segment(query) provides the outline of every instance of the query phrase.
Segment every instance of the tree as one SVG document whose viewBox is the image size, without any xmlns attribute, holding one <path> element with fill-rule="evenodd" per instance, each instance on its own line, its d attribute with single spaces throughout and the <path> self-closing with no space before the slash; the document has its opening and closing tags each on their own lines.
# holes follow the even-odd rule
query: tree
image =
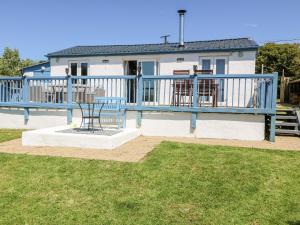
<svg viewBox="0 0 300 225">
<path fill-rule="evenodd" d="M 0 74 L 3 75 L 7 75 L 14 76 L 20 74 L 20 70 L 21 60 L 19 56 L 19 53 L 17 49 L 13 49 L 5 48 L 3 54 L 3 55 L 0 59 Z"/>
<path fill-rule="evenodd" d="M 2 57 L 0 57 L 0 75 L 11 76 L 16 76 L 21 74 L 20 69 L 21 71 L 21 68 L 32 65 L 35 63 L 33 60 L 28 59 L 22 60 L 19 55 L 19 51 L 16 49 L 11 49 L 6 47 L 4 50 Z"/>
<path fill-rule="evenodd" d="M 299 44 L 283 44 L 267 43 L 259 49 L 256 62 L 256 72 L 261 73 L 263 63 L 264 67 L 264 73 L 269 73 L 278 72 L 281 77 L 283 69 L 285 76 L 294 77 L 300 76 L 300 48 Z"/>
<path fill-rule="evenodd" d="M 39 61 L 34 61 L 30 59 L 26 58 L 28 59 L 25 59 L 21 60 L 21 67 L 19 68 L 22 68 L 30 66 L 35 64 L 42 63 Z"/>
</svg>

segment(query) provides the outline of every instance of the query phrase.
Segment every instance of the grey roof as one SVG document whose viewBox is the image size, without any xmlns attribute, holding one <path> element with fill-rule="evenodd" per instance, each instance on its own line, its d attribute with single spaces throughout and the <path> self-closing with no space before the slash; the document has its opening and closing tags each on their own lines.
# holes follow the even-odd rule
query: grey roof
<svg viewBox="0 0 300 225">
<path fill-rule="evenodd" d="M 87 46 L 77 46 L 65 49 L 55 52 L 47 54 L 47 57 L 65 57 L 88 56 L 102 56 L 125 55 L 137 55 L 160 54 L 185 53 L 202 52 L 213 52 L 218 51 L 222 52 L 227 51 L 255 50 L 260 46 L 254 41 L 247 38 L 238 38 L 236 39 L 229 39 L 215 40 L 201 41 L 185 42 L 185 47 L 178 47 L 178 43 L 168 43 L 166 44 L 162 43 L 158 44 L 147 44 L 125 45 L 109 45 Z"/>
<path fill-rule="evenodd" d="M 50 67 L 50 61 L 44 61 L 46 62 L 42 62 L 31 65 L 30 66 L 22 67 L 22 69 L 33 68 L 31 67 L 42 66 L 48 66 L 49 65 Z"/>
</svg>

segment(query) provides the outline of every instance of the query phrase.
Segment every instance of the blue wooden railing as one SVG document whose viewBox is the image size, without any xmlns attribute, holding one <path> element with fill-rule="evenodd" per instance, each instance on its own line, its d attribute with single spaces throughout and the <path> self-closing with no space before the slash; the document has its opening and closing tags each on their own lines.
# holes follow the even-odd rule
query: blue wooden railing
<svg viewBox="0 0 300 225">
<path fill-rule="evenodd" d="M 277 97 L 277 82 L 278 76 L 276 72 L 273 74 L 257 74 L 239 75 L 235 74 L 221 75 L 202 74 L 200 75 L 163 75 L 155 76 L 151 75 L 135 76 L 77 76 L 25 77 L 0 77 L 0 107 L 20 107 L 24 108 L 24 117 L 26 122 L 29 117 L 29 108 L 47 108 L 66 109 L 68 112 L 68 122 L 72 122 L 72 110 L 79 107 L 77 102 L 85 102 L 92 101 L 96 97 L 122 97 L 127 99 L 126 110 L 138 110 L 137 124 L 140 125 L 142 111 L 164 111 L 187 112 L 192 113 L 192 118 L 191 127 L 196 128 L 196 116 L 198 112 L 233 113 L 245 113 L 269 115 L 271 119 L 270 130 L 270 139 L 274 141 L 275 131 L 276 97 Z"/>
</svg>

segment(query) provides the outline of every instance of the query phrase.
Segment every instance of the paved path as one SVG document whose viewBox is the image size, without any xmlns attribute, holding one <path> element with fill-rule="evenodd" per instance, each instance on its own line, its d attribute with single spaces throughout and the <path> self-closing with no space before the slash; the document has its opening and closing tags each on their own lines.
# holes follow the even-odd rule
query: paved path
<svg viewBox="0 0 300 225">
<path fill-rule="evenodd" d="M 76 158 L 102 160 L 110 160 L 126 162 L 137 162 L 142 160 L 146 155 L 150 151 L 163 140 L 169 141 L 213 145 L 233 146 L 242 147 L 256 148 L 271 149 L 300 151 L 300 138 L 296 137 L 276 137 L 276 143 L 271 143 L 267 141 L 248 141 L 230 140 L 208 139 L 182 138 L 154 137 L 145 137 L 141 136 L 121 146 L 114 150 L 105 150 L 87 149 L 58 147 L 30 147 L 22 146 L 21 139 L 18 139 L 2 143 L 0 143 L 0 152 L 7 153 L 17 153 L 33 155 L 56 156 Z"/>
</svg>

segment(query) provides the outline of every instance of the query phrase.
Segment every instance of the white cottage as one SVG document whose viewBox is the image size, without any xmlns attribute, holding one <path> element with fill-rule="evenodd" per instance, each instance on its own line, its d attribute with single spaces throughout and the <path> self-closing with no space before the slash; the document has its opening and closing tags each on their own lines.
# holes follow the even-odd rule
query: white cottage
<svg viewBox="0 0 300 225">
<path fill-rule="evenodd" d="M 46 56 L 50 59 L 51 76 L 60 76 L 65 75 L 66 68 L 69 68 L 69 73 L 74 76 L 103 75 L 137 75 L 137 67 L 141 64 L 142 74 L 155 75 L 172 75 L 175 70 L 190 70 L 191 74 L 193 73 L 193 66 L 197 65 L 198 69 L 207 70 L 213 70 L 214 74 L 255 74 L 255 66 L 256 54 L 258 46 L 256 42 L 247 38 L 239 38 L 235 39 L 229 39 L 202 41 L 184 42 L 183 47 L 176 43 L 147 44 L 131 45 L 110 45 L 88 46 L 77 46 L 51 53 Z"/>
<path fill-rule="evenodd" d="M 150 75 L 154 76 L 180 74 L 194 74 L 193 68 L 197 67 L 199 71 L 205 71 L 211 74 L 255 74 L 255 63 L 258 44 L 254 41 L 248 38 L 243 38 L 185 42 L 184 39 L 184 18 L 185 10 L 179 10 L 179 43 L 168 43 L 166 35 L 164 43 L 156 44 L 116 45 L 77 46 L 50 53 L 47 56 L 50 62 L 50 70 L 51 76 L 62 76 L 67 74 L 74 76 L 99 76 L 122 75 L 137 76 L 139 72 L 143 75 Z M 219 91 L 218 99 L 219 105 L 231 103 L 232 106 L 238 106 L 240 102 L 236 96 L 243 92 L 242 100 L 244 106 L 251 104 L 251 99 L 254 86 L 247 81 L 242 84 L 237 84 L 239 87 L 239 92 L 234 92 L 234 80 L 220 81 L 218 87 Z M 153 95 L 157 95 L 167 90 L 159 90 L 158 86 L 153 84 L 148 90 L 152 89 Z M 228 93 L 226 99 L 224 98 L 225 92 Z M 152 99 L 156 97 L 151 95 Z M 248 88 L 251 84 L 252 88 Z"/>
<path fill-rule="evenodd" d="M 173 74 L 174 70 L 191 70 L 195 64 L 199 69 L 206 70 L 211 70 L 215 73 L 220 74 L 255 74 L 255 61 L 258 44 L 254 41 L 247 38 L 184 42 L 184 18 L 185 10 L 178 10 L 179 16 L 179 43 L 168 43 L 166 35 L 164 43 L 158 44 L 119 45 L 80 46 L 77 46 L 51 53 L 47 55 L 50 61 L 52 76 L 61 75 L 65 75 L 65 69 L 69 68 L 71 75 L 76 76 L 101 75 L 136 75 L 138 65 L 140 65 L 142 70 L 142 74 L 157 75 L 169 75 Z"/>
<path fill-rule="evenodd" d="M 198 70 L 209 71 L 214 74 L 255 74 L 255 65 L 256 53 L 258 46 L 256 42 L 247 38 L 238 38 L 236 39 L 229 39 L 205 41 L 200 41 L 177 43 L 145 44 L 133 45 L 113 45 L 91 46 L 77 46 L 48 54 L 50 65 L 51 76 L 61 76 L 66 75 L 66 70 L 71 76 L 124 75 L 137 76 L 139 66 L 141 75 L 151 75 L 155 76 L 166 75 L 172 75 L 179 71 L 184 71 L 188 74 L 193 74 L 193 68 L 196 64 Z M 233 89 L 233 80 L 229 80 L 227 85 L 226 81 L 218 88 L 222 88 L 219 92 L 219 106 L 226 104 L 225 101 L 230 102 L 233 107 L 239 105 L 238 97 L 239 93 Z M 244 93 L 241 99 L 241 103 L 246 106 L 250 104 L 251 100 L 250 79 L 244 84 L 234 84 L 240 87 L 240 92 Z M 227 86 L 229 92 L 228 97 L 224 99 L 225 92 L 227 91 L 224 86 Z M 248 84 L 247 93 L 242 92 L 246 87 Z M 131 89 L 131 94 L 136 91 Z M 153 91 L 155 95 L 159 92 Z M 153 84 L 153 88 L 157 88 Z"/>
</svg>

